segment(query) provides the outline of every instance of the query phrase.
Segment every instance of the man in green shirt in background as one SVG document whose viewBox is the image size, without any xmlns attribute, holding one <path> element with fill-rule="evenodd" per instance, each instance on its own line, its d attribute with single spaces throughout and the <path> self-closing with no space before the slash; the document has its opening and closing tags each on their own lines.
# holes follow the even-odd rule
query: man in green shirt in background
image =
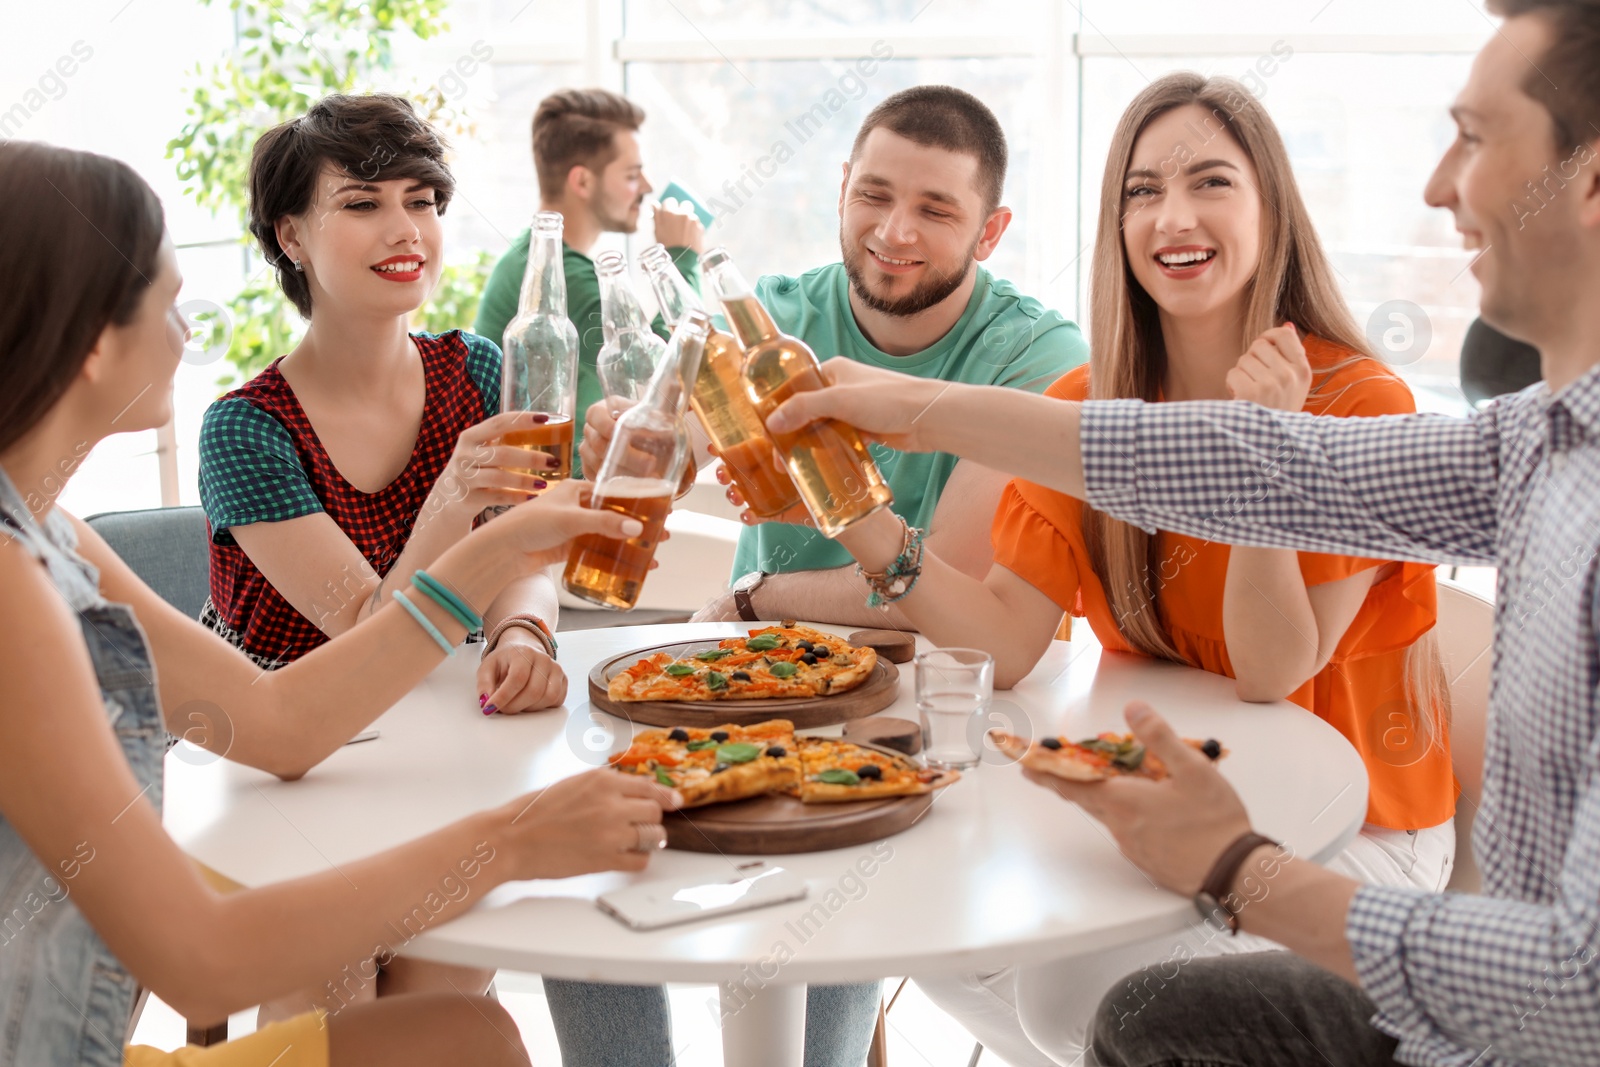
<svg viewBox="0 0 1600 1067">
<path fill-rule="evenodd" d="M 578 414 L 602 397 L 595 362 L 603 342 L 600 293 L 595 266 L 589 255 L 603 232 L 635 233 L 644 198 L 654 188 L 644 175 L 637 133 L 645 118 L 643 110 L 623 96 L 603 89 L 571 90 L 554 92 L 539 103 L 532 124 L 532 148 L 540 195 L 540 210 L 560 212 L 564 220 L 564 265 L 569 315 L 579 337 Z M 473 331 L 503 346 L 504 327 L 515 317 L 530 247 L 530 230 L 524 228 L 493 269 L 479 306 Z M 704 230 L 695 214 L 657 205 L 653 216 L 656 239 L 667 246 L 680 270 L 698 287 Z"/>
<path fill-rule="evenodd" d="M 794 277 L 763 276 L 756 291 L 780 329 L 805 341 L 822 360 L 843 357 L 929 378 L 1042 391 L 1089 355 L 1078 327 L 979 265 L 993 253 L 1013 216 L 1000 202 L 1007 161 L 1005 137 L 994 114 L 974 96 L 952 87 L 923 85 L 887 97 L 864 120 L 845 168 L 839 203 L 841 260 Z M 696 620 L 767 620 L 787 618 L 852 625 L 909 627 L 896 609 L 866 606 L 867 590 L 846 551 L 810 526 L 799 508 L 786 521 L 755 524 L 740 532 L 731 590 L 699 611 Z M 908 454 L 875 443 L 870 449 L 894 493 L 893 509 L 911 525 L 927 531 L 927 548 L 952 565 L 981 578 L 991 566 L 990 527 L 1006 478 L 948 454 Z M 597 462 L 612 431 L 610 413 L 602 406 L 587 410 L 590 458 Z"/>
</svg>

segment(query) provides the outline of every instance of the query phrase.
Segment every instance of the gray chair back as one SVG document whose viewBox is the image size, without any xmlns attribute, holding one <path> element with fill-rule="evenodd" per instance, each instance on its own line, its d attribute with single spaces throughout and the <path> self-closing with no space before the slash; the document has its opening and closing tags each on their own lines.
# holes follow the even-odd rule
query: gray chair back
<svg viewBox="0 0 1600 1067">
<path fill-rule="evenodd" d="M 209 555 L 207 525 L 203 509 L 198 506 L 101 513 L 85 520 L 148 586 L 189 618 L 197 618 L 209 593 Z"/>
</svg>

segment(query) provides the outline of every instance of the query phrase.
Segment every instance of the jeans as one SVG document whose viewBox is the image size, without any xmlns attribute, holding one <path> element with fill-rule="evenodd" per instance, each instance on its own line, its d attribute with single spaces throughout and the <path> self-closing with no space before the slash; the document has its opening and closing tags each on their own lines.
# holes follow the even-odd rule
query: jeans
<svg viewBox="0 0 1600 1067">
<path fill-rule="evenodd" d="M 670 1012 L 664 987 L 544 979 L 543 983 L 561 1051 L 563 1067 L 673 1067 Z M 881 997 L 881 982 L 813 986 L 807 987 L 804 1067 L 862 1067 L 870 1045 Z"/>
<path fill-rule="evenodd" d="M 1164 979 L 1158 987 L 1118 988 L 1102 1000 L 1092 1023 L 1093 1053 L 1104 1067 L 1245 1067 L 1268 1064 L 1313 1064 L 1331 1067 L 1398 1067 L 1393 1055 L 1398 1042 L 1369 1024 L 1377 1008 L 1358 987 L 1300 957 L 1280 950 L 1246 955 L 1190 960 L 1173 979 Z"/>
</svg>

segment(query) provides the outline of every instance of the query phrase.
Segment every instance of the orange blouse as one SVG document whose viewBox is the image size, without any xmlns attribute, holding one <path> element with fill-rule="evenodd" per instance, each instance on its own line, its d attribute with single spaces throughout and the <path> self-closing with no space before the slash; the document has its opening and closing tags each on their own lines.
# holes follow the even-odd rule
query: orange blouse
<svg viewBox="0 0 1600 1067">
<path fill-rule="evenodd" d="M 1326 666 L 1287 697 L 1330 723 L 1356 747 L 1368 770 L 1370 786 L 1367 822 L 1393 829 L 1418 829 L 1441 824 L 1453 816 L 1455 790 L 1447 740 L 1426 750 L 1412 728 L 1405 686 L 1405 650 L 1436 624 L 1436 592 L 1433 566 L 1401 562 L 1392 574 L 1374 585 Z M 1092 566 L 1082 531 L 1082 502 L 1055 491 L 1017 478 L 1006 487 L 992 530 L 995 561 L 1024 578 L 1071 614 L 1087 618 L 1103 648 L 1131 652 Z M 1175 648 L 1193 666 L 1235 678 L 1224 639 L 1222 603 L 1230 546 L 1161 530 L 1158 542 L 1157 609 Z M 1387 367 L 1368 357 L 1332 373 L 1316 373 L 1304 411 L 1318 415 L 1363 416 L 1414 412 L 1410 389 Z M 1300 571 L 1308 587 L 1342 579 L 1387 561 L 1299 552 Z M 1076 368 L 1053 384 L 1046 395 L 1066 400 L 1088 399 L 1089 366 Z M 1314 371 L 1354 357 L 1355 353 L 1313 337 L 1305 343 Z"/>
</svg>

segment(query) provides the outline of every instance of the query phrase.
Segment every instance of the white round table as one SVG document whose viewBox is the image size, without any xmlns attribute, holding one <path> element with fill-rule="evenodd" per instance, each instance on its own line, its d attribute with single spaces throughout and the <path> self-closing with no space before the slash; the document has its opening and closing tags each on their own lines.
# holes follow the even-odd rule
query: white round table
<svg viewBox="0 0 1600 1067">
<path fill-rule="evenodd" d="M 965 773 L 912 829 L 870 845 L 769 859 L 803 875 L 811 891 L 807 899 L 653 932 L 633 932 L 595 907 L 595 896 L 636 878 L 729 875 L 746 857 L 666 850 L 641 875 L 607 874 L 500 886 L 457 922 L 426 929 L 405 944 L 404 954 L 451 963 L 509 969 L 561 978 L 640 983 L 721 982 L 725 1062 L 800 1065 L 804 1023 L 804 984 L 870 980 L 887 975 L 961 973 L 1087 953 L 1179 929 L 1198 920 L 1190 900 L 1158 888 L 1120 855 L 1105 830 L 1080 810 L 1027 782 L 1016 768 L 995 762 Z M 445 663 L 377 721 L 378 740 L 349 745 L 294 783 L 180 747 L 167 760 L 165 824 L 191 856 L 241 885 L 254 886 L 337 867 L 600 763 L 631 734 L 627 724 L 589 708 L 586 674 L 602 658 L 653 644 L 743 633 L 734 623 L 577 630 L 561 634 L 561 659 L 571 677 L 569 708 L 517 716 L 482 716 L 474 698 L 472 648 Z M 1130 697 L 1148 699 L 1186 736 L 1220 738 L 1231 751 L 1219 767 L 1240 791 L 1257 829 L 1292 846 L 1298 855 L 1325 860 L 1359 832 L 1367 804 L 1367 774 L 1353 747 L 1331 727 L 1293 704 L 1243 704 L 1227 678 L 1129 655 L 1101 652 L 1090 636 L 1072 642 L 1055 642 L 1037 668 L 1012 691 L 997 693 L 993 712 L 1021 732 L 1085 735 L 1124 727 L 1120 710 Z M 916 720 L 911 664 L 905 664 L 898 703 L 881 713 Z"/>
</svg>

